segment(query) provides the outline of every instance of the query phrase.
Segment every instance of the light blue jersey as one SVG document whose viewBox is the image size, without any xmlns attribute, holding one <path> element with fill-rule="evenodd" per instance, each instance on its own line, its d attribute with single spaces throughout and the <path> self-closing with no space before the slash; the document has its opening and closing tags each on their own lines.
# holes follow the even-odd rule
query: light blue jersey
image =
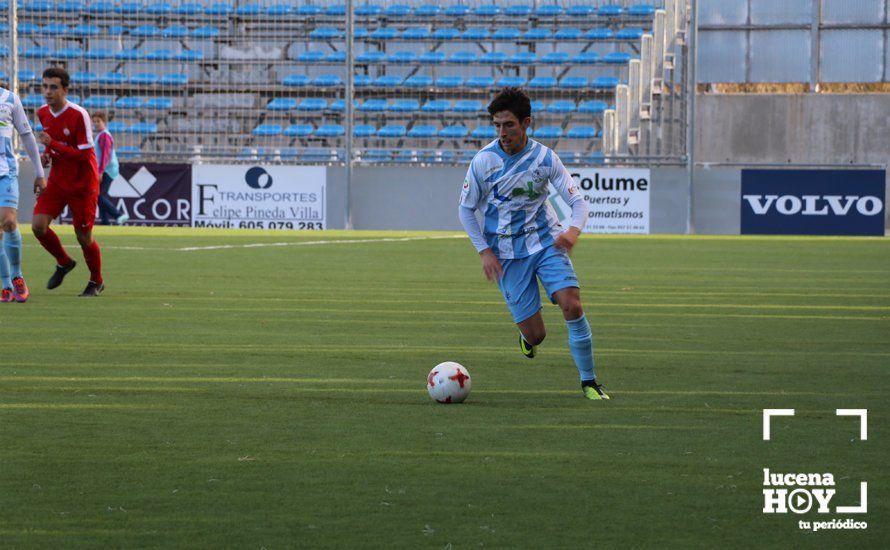
<svg viewBox="0 0 890 550">
<path fill-rule="evenodd" d="M 18 171 L 17 162 L 13 146 L 13 129 L 17 130 L 20 135 L 31 133 L 31 128 L 24 110 L 18 97 L 8 90 L 0 88 L 0 178 L 6 176 L 14 180 L 17 176 Z"/>
<path fill-rule="evenodd" d="M 481 211 L 484 206 L 483 234 L 487 243 L 499 259 L 525 258 L 554 244 L 555 240 L 564 230 L 548 200 L 550 183 L 569 205 L 583 199 L 562 162 L 551 149 L 531 139 L 523 150 L 513 155 L 506 154 L 497 138 L 480 151 L 472 160 L 462 189 L 460 205 Z"/>
</svg>

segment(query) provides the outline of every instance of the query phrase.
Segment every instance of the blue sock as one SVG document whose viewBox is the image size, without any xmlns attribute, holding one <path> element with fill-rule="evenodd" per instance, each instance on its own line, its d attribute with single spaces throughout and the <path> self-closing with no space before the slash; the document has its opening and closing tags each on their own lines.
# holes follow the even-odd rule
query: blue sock
<svg viewBox="0 0 890 550">
<path fill-rule="evenodd" d="M 21 260 L 22 238 L 19 228 L 17 227 L 13 232 L 4 232 L 3 243 L 3 248 L 7 257 L 11 271 L 12 278 L 22 277 Z"/>
<path fill-rule="evenodd" d="M 569 335 L 568 340 L 570 352 L 574 360 L 582 382 L 596 379 L 594 367 L 593 348 L 592 334 L 588 322 L 583 314 L 580 318 L 566 321 Z"/>
<path fill-rule="evenodd" d="M 5 238 L 4 241 L 4 246 L 0 248 L 0 283 L 2 283 L 2 288 L 7 289 L 11 289 L 12 287 L 9 262 L 4 252 L 5 246 Z"/>
</svg>

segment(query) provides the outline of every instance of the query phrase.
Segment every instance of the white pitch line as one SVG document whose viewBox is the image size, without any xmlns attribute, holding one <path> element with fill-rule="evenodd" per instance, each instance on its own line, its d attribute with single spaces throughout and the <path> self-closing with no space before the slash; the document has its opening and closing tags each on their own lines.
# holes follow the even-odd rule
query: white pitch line
<svg viewBox="0 0 890 550">
<path fill-rule="evenodd" d="M 398 242 L 428 240 L 449 239 L 466 238 L 462 235 L 448 235 L 444 236 L 413 237 L 395 238 L 363 239 L 309 241 L 295 242 L 253 243 L 237 245 L 220 245 L 200 247 L 187 247 L 172 249 L 176 251 L 183 251 L 188 252 L 195 251 L 229 249 L 240 248 L 279 247 L 286 246 L 304 246 L 338 244 L 356 244 L 386 242 Z"/>
</svg>

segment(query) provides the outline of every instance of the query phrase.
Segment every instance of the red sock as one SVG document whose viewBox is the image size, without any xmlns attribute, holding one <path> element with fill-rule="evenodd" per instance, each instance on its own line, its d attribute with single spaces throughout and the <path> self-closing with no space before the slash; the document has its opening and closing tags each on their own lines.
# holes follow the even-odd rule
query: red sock
<svg viewBox="0 0 890 550">
<path fill-rule="evenodd" d="M 55 232 L 51 228 L 47 228 L 43 236 L 37 237 L 42 246 L 56 259 L 58 265 L 63 266 L 68 265 L 72 260 L 64 248 Z"/>
<path fill-rule="evenodd" d="M 103 282 L 101 271 L 101 255 L 98 243 L 94 240 L 91 244 L 82 249 L 86 262 L 91 274 L 90 279 L 93 282 L 99 284 Z"/>
</svg>

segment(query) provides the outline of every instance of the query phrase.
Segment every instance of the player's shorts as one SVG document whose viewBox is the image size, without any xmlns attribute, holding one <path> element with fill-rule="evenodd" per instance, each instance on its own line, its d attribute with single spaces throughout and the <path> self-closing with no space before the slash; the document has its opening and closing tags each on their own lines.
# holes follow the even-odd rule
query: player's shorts
<svg viewBox="0 0 890 550">
<path fill-rule="evenodd" d="M 525 258 L 500 260 L 505 273 L 499 282 L 499 286 L 515 322 L 519 323 L 531 317 L 541 309 L 541 303 L 538 284 L 539 279 L 552 303 L 556 303 L 553 299 L 554 293 L 565 288 L 579 288 L 577 277 L 567 252 L 554 246 L 550 246 Z"/>
<path fill-rule="evenodd" d="M 18 181 L 16 177 L 12 177 L 8 175 L 0 176 L 0 207 L 11 208 L 18 209 L 19 194 Z"/>
<path fill-rule="evenodd" d="M 51 183 L 37 198 L 33 214 L 45 214 L 54 219 L 61 215 L 66 205 L 69 207 L 75 229 L 89 229 L 94 225 L 98 201 L 98 189 L 93 186 L 75 190 L 70 190 Z"/>
</svg>

